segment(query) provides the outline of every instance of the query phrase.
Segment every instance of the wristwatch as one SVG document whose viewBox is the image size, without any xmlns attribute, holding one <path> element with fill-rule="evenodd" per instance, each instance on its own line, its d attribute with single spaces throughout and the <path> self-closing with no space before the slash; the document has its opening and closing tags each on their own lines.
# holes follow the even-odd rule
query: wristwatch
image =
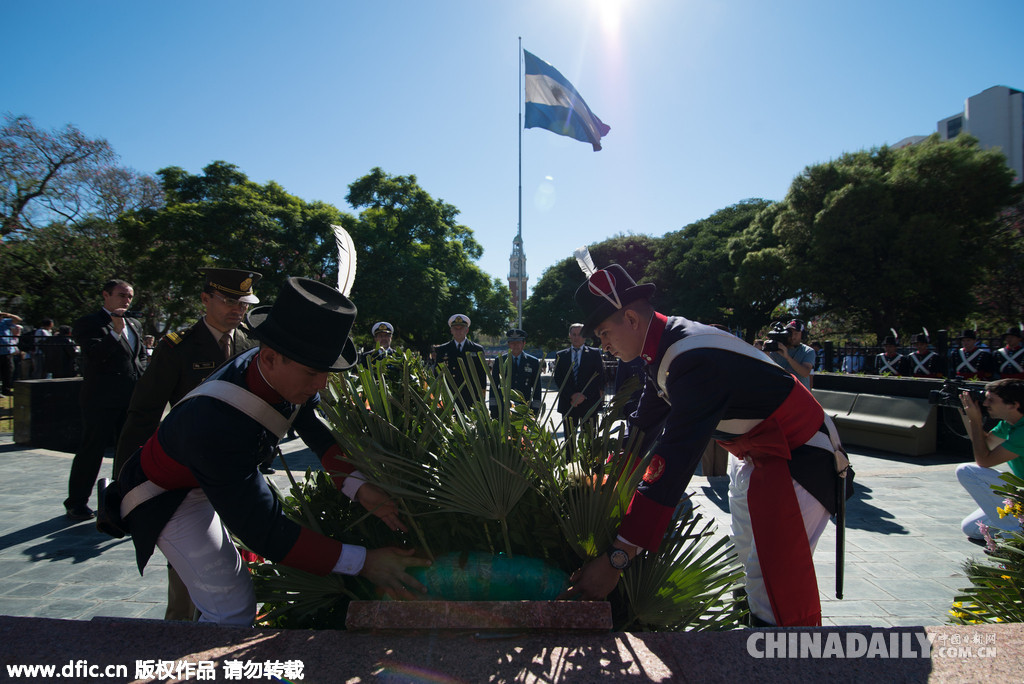
<svg viewBox="0 0 1024 684">
<path fill-rule="evenodd" d="M 622 571 L 629 567 L 631 560 L 627 552 L 621 549 L 613 547 L 606 552 L 610 563 L 617 570 Z"/>
</svg>

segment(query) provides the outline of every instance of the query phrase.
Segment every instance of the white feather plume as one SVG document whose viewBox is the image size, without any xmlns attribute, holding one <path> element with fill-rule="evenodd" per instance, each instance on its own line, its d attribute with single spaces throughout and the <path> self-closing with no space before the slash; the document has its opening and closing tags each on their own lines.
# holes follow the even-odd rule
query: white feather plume
<svg viewBox="0 0 1024 684">
<path fill-rule="evenodd" d="M 923 326 L 922 325 L 922 329 L 926 337 L 928 337 L 930 340 L 930 334 L 927 328 Z"/>
<path fill-rule="evenodd" d="M 574 251 L 574 255 L 581 269 L 586 277 L 589 278 L 598 270 L 586 246 L 581 246 Z"/>
<path fill-rule="evenodd" d="M 890 330 L 892 333 L 894 339 L 898 339 L 898 334 L 894 327 L 893 329 L 891 326 Z"/>
<path fill-rule="evenodd" d="M 351 292 L 355 277 L 357 260 L 354 243 L 350 235 L 343 227 L 332 224 L 338 250 L 338 290 L 347 297 Z"/>
</svg>

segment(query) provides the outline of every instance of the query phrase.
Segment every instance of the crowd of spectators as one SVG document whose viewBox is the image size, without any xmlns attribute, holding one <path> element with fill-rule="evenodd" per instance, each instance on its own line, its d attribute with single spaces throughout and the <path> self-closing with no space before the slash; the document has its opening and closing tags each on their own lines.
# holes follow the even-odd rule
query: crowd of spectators
<svg viewBox="0 0 1024 684">
<path fill-rule="evenodd" d="M 25 324 L 19 315 L 0 311 L 0 380 L 2 384 L 2 393 L 7 396 L 13 395 L 13 383 L 18 380 L 74 377 L 79 374 L 78 360 L 79 350 L 71 335 L 71 327 L 67 325 L 56 326 L 52 319 L 45 319 L 33 328 Z"/>
</svg>

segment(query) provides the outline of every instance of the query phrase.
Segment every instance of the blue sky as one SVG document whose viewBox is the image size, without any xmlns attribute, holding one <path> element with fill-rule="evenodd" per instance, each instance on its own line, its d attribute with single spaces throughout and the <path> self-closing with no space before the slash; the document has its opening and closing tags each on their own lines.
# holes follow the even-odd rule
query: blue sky
<svg viewBox="0 0 1024 684">
<path fill-rule="evenodd" d="M 108 138 L 125 165 L 149 173 L 174 164 L 196 174 L 212 160 L 230 161 L 258 183 L 273 180 L 304 200 L 323 200 L 346 210 L 347 185 L 377 165 L 390 174 L 414 174 L 428 193 L 455 205 L 485 250 L 480 266 L 504 280 L 518 219 L 519 98 L 518 41 L 569 79 L 611 130 L 601 150 L 536 128 L 522 132 L 523 233 L 530 284 L 576 247 L 622 233 L 663 235 L 746 198 L 783 199 L 791 180 L 808 165 L 935 130 L 936 121 L 960 111 L 966 98 L 996 84 L 1024 89 L 1024 57 L 1020 49 L 1024 2 L 1017 0 L 946 1 L 634 0 L 409 1 L 377 0 L 373 2 L 228 0 L 157 2 L 0 0 L 0 20 L 6 27 L 0 47 L 0 112 L 29 115 L 43 128 L 74 124 L 90 136 Z"/>
</svg>

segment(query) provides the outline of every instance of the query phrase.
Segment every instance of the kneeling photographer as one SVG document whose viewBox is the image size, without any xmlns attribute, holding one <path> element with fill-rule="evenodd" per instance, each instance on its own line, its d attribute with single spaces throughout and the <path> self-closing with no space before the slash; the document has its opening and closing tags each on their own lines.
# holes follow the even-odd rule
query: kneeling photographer
<svg viewBox="0 0 1024 684">
<path fill-rule="evenodd" d="M 811 389 L 811 376 L 816 356 L 815 351 L 809 346 L 801 342 L 808 326 L 800 319 L 793 319 L 783 326 L 781 322 L 773 323 L 763 350 L 777 363 L 784 369 L 793 374 L 807 389 Z"/>
<path fill-rule="evenodd" d="M 1011 472 L 1020 477 L 1024 477 L 1024 379 L 1006 378 L 986 384 L 982 403 L 971 392 L 963 391 L 959 395 L 964 425 L 970 438 L 975 462 L 962 464 L 955 470 L 958 480 L 980 507 L 962 521 L 962 530 L 971 541 L 980 542 L 984 539 L 984 528 L 1008 531 L 1020 531 L 1021 525 L 1013 515 L 1000 516 L 997 509 L 1003 505 L 1004 496 L 995 492 L 992 487 L 1007 484 L 999 478 L 1002 473 L 994 467 L 1006 462 Z M 999 421 L 991 431 L 985 433 L 983 425 L 985 409 L 990 417 Z"/>
</svg>

